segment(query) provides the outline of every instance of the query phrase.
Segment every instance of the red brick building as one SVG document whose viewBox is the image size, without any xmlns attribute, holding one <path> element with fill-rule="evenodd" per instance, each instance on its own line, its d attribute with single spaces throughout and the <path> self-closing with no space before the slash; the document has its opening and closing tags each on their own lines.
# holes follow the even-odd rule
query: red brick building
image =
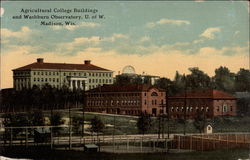
<svg viewBox="0 0 250 160">
<path fill-rule="evenodd" d="M 236 99 L 235 97 L 221 91 L 215 90 L 209 89 L 211 90 L 188 91 L 185 93 L 178 94 L 174 96 L 168 98 L 168 102 L 170 117 L 173 119 L 177 119 L 184 118 L 184 115 L 186 115 L 186 119 L 194 119 L 197 115 L 198 114 L 205 114 L 207 118 L 214 118 L 214 117 L 227 115 L 234 116 L 236 115 Z M 186 111 L 185 113 L 185 109 L 186 107 Z"/>
<path fill-rule="evenodd" d="M 156 88 L 150 85 L 140 84 L 130 84 L 126 85 L 104 85 L 90 90 L 86 92 L 86 106 L 85 111 L 96 112 L 111 113 L 118 114 L 135 115 L 139 115 L 143 112 L 156 116 L 163 112 L 166 112 L 162 104 L 165 104 L 165 91 L 161 89 Z"/>
</svg>

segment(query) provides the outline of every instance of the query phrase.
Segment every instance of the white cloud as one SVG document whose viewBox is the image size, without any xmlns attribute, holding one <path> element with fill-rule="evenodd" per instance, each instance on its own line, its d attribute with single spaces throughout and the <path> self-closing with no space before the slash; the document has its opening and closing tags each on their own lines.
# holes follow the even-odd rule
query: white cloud
<svg viewBox="0 0 250 160">
<path fill-rule="evenodd" d="M 3 17 L 4 13 L 4 8 L 0 8 L 0 17 Z"/>
<path fill-rule="evenodd" d="M 142 42 L 150 41 L 150 37 L 146 36 L 142 37 L 141 38 L 139 41 Z"/>
<path fill-rule="evenodd" d="M 20 31 L 12 31 L 8 29 L 4 28 L 1 29 L 1 37 L 2 39 L 14 37 L 15 38 L 25 38 L 29 36 L 30 34 L 34 32 L 34 31 L 29 28 L 30 27 L 24 26 L 23 26 Z"/>
<path fill-rule="evenodd" d="M 115 33 L 110 37 L 105 37 L 101 40 L 105 41 L 109 41 L 113 42 L 117 40 L 118 39 L 127 39 L 130 37 L 128 36 L 123 34 Z"/>
<path fill-rule="evenodd" d="M 156 26 L 157 25 L 169 24 L 181 26 L 179 25 L 189 25 L 190 23 L 190 21 L 184 20 L 167 19 L 163 18 L 164 19 L 160 19 L 159 21 L 147 23 L 146 26 L 150 28 L 152 28 Z"/>
<path fill-rule="evenodd" d="M 54 30 L 58 30 L 65 29 L 72 31 L 78 28 L 92 28 L 99 27 L 100 25 L 99 23 L 89 22 L 81 22 L 80 24 L 72 25 L 57 26 L 52 26 L 53 31 Z"/>
<path fill-rule="evenodd" d="M 215 33 L 222 31 L 221 30 L 221 28 L 217 27 L 210 27 L 212 28 L 208 28 L 199 36 L 201 37 L 210 39 L 214 39 L 215 37 Z"/>
<path fill-rule="evenodd" d="M 155 48 L 151 54 L 144 55 L 128 54 L 120 54 L 112 50 L 108 51 L 104 51 L 100 48 L 90 47 L 77 53 L 73 56 L 63 56 L 58 53 L 29 54 L 25 53 L 31 53 L 32 47 L 27 46 L 25 47 L 20 47 L 16 46 L 18 47 L 14 47 L 12 51 L 5 52 L 2 56 L 2 61 L 1 68 L 3 72 L 1 72 L 1 85 L 3 88 L 12 87 L 12 69 L 16 68 L 35 62 L 37 57 L 43 57 L 46 62 L 69 63 L 83 63 L 83 60 L 90 59 L 95 65 L 115 71 L 115 73 L 122 70 L 122 68 L 128 64 L 134 66 L 139 74 L 144 71 L 149 74 L 162 76 L 166 77 L 173 78 L 176 70 L 182 73 L 189 73 L 188 68 L 191 67 L 198 67 L 202 70 L 207 73 L 211 76 L 214 75 L 214 69 L 220 66 L 226 66 L 233 72 L 237 72 L 241 68 L 248 68 L 248 47 L 227 47 L 220 49 L 209 47 L 201 48 L 197 53 L 193 54 L 183 54 L 183 51 L 173 49 L 165 50 Z M 81 43 L 89 40 L 82 38 L 84 39 L 77 39 L 73 42 L 77 43 Z M 233 51 L 234 54 L 227 56 L 223 53 L 227 51 Z M 92 37 L 92 42 L 96 39 Z M 149 64 L 151 65 L 144 65 Z"/>
</svg>

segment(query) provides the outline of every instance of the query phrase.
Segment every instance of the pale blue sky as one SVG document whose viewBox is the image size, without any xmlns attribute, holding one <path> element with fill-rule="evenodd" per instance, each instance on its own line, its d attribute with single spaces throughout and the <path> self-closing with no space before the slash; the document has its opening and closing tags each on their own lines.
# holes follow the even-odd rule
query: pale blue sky
<svg viewBox="0 0 250 160">
<path fill-rule="evenodd" d="M 111 59 L 116 56 L 122 60 L 126 56 L 134 56 L 132 60 L 128 60 L 127 64 L 131 64 L 137 67 L 138 72 L 144 70 L 151 74 L 157 74 L 163 76 L 173 76 L 176 70 L 186 72 L 187 68 L 195 65 L 206 71 L 207 73 L 212 74 L 213 70 L 220 65 L 225 65 L 234 70 L 248 67 L 248 62 L 246 59 L 249 52 L 249 15 L 248 4 L 245 0 L 240 2 L 234 1 L 224 1 L 194 2 L 186 1 L 176 2 L 172 1 L 168 2 L 160 1 L 155 2 L 151 1 L 141 2 L 142 1 L 133 2 L 131 1 L 121 2 L 82 1 L 70 2 L 48 1 L 44 2 L 40 1 L 18 2 L 5 1 L 1 3 L 4 9 L 4 13 L 1 18 L 1 32 L 2 44 L 1 48 L 2 60 L 6 62 L 8 58 L 15 53 L 21 53 L 24 58 L 29 55 L 33 55 L 42 57 L 49 53 L 54 56 L 51 60 L 56 61 L 60 61 L 60 57 L 74 57 L 81 55 L 92 58 L 99 64 L 112 69 L 116 72 L 122 68 L 126 61 L 120 62 Z M 40 26 L 40 20 L 13 20 L 12 16 L 21 14 L 20 12 L 21 8 L 63 8 L 67 9 L 78 8 L 94 8 L 98 9 L 98 14 L 105 14 L 105 20 L 85 20 L 77 21 L 78 27 L 62 27 Z M 135 60 L 137 56 L 141 57 L 146 63 L 148 59 L 154 59 L 149 56 L 158 54 L 167 60 L 161 62 L 155 59 L 154 63 L 158 63 L 158 68 L 151 69 L 149 66 L 141 65 L 136 66 L 139 62 Z M 14 61 L 9 61 L 13 64 L 5 68 L 9 71 L 18 64 Z M 186 61 L 183 65 L 172 66 L 175 61 L 181 62 Z M 110 55 L 110 65 L 102 58 L 106 56 Z M 195 61 L 189 57 L 184 56 L 195 55 L 200 58 Z M 171 69 L 160 72 L 163 66 Z M 11 76 L 11 71 L 6 72 L 7 77 Z M 210 65 L 215 65 L 212 67 L 205 68 Z M 94 59 L 94 55 L 100 58 Z M 117 62 L 120 66 L 113 64 Z M 165 66 L 166 62 L 170 66 Z M 174 57 L 175 54 L 179 56 Z"/>
</svg>

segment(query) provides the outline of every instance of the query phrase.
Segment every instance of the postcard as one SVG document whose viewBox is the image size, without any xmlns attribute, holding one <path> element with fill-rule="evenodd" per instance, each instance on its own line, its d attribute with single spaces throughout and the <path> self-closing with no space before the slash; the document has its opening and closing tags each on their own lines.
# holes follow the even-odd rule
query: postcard
<svg viewBox="0 0 250 160">
<path fill-rule="evenodd" d="M 0 113 L 1 135 L 4 140 L 1 144 L 6 148 L 1 151 L 1 156 L 37 159 L 78 159 L 82 157 L 92 159 L 103 157 L 107 159 L 127 159 L 141 159 L 147 157 L 151 159 L 186 157 L 194 159 L 199 155 L 213 159 L 232 159 L 236 158 L 249 159 L 250 133 L 250 100 L 249 7 L 249 1 L 210 1 L 196 0 L 194 1 L 1 1 L 1 106 Z M 38 154 L 39 149 L 31 146 L 46 147 L 46 152 Z M 25 153 L 20 150 L 20 146 L 28 148 Z M 77 152 L 76 156 L 71 155 Z"/>
</svg>

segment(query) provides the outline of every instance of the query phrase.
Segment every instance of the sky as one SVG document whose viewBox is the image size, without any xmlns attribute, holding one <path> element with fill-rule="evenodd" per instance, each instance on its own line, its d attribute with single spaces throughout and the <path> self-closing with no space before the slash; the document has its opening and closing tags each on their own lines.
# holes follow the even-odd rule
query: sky
<svg viewBox="0 0 250 160">
<path fill-rule="evenodd" d="M 151 1 L 141 2 L 124 1 L 114 2 L 88 1 L 82 2 L 78 1 L 64 2 L 55 1 L 19 2 L 3 1 L 1 8 L 1 88 L 6 88 L 13 87 L 12 74 L 13 69 L 35 62 L 37 58 L 44 58 L 44 62 L 57 63 L 75 63 L 80 64 L 86 59 L 91 60 L 92 64 L 114 71 L 114 75 L 118 74 L 124 66 L 129 65 L 134 66 L 136 73 L 154 75 L 171 78 L 172 79 L 177 71 L 188 74 L 188 68 L 193 67 L 197 67 L 213 77 L 215 68 L 222 66 L 226 66 L 233 72 L 237 72 L 241 68 L 249 69 L 249 3 L 245 1 L 177 1 L 171 1 L 167 2 L 161 1 Z M 49 16 L 53 15 L 62 16 L 82 16 L 83 18 L 79 20 L 72 20 L 77 25 L 66 26 L 46 25 L 48 26 L 40 25 L 41 21 L 51 22 L 64 22 L 68 20 L 13 19 L 13 16 L 18 16 L 29 15 Z M 68 13 L 62 12 L 40 13 L 25 13 L 21 12 L 22 7 L 24 9 L 62 9 L 96 9 L 97 13 L 89 13 L 90 17 L 104 15 L 104 18 L 96 18 L 84 19 L 86 13 Z"/>
</svg>

